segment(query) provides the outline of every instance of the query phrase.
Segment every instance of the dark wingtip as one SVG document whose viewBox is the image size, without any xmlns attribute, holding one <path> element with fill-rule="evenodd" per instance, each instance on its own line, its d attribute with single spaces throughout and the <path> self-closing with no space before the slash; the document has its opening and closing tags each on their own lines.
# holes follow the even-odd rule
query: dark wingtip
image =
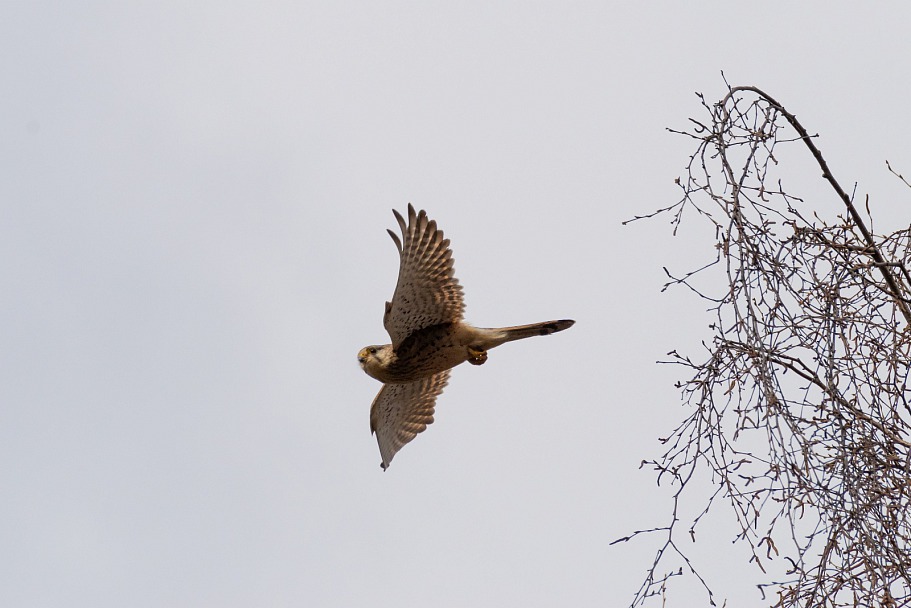
<svg viewBox="0 0 911 608">
<path fill-rule="evenodd" d="M 564 319 L 566 320 L 559 320 L 548 323 L 544 326 L 544 330 L 548 333 L 553 333 L 557 332 L 562 331 L 569 328 L 575 324 L 575 320 Z"/>
</svg>

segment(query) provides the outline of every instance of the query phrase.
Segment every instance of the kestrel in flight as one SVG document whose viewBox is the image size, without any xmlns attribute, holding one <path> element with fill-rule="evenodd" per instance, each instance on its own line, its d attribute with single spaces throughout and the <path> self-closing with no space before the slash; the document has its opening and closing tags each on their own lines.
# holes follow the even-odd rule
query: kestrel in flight
<svg viewBox="0 0 911 608">
<path fill-rule="evenodd" d="M 452 368 L 466 361 L 479 366 L 487 360 L 487 351 L 506 342 L 541 335 L 547 335 L 572 327 L 574 320 L 558 320 L 519 326 L 491 329 L 474 327 L 462 321 L 464 307 L 462 287 L 454 275 L 454 264 L 448 240 L 422 209 L 418 214 L 409 203 L 407 224 L 397 211 L 393 211 L 402 233 L 401 240 L 393 231 L 388 230 L 400 253 L 400 266 L 398 280 L 392 301 L 385 304 L 384 325 L 393 343 L 364 347 L 358 354 L 358 362 L 367 374 L 384 383 L 372 405 L 370 415 L 371 432 L 376 435 L 382 459 L 381 467 L 385 470 L 397 452 L 433 422 L 434 402 L 447 383 Z"/>
</svg>

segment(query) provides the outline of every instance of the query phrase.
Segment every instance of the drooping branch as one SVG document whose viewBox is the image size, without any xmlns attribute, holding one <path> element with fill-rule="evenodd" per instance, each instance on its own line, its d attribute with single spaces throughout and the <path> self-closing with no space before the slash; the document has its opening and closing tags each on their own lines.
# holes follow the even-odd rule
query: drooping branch
<svg viewBox="0 0 911 608">
<path fill-rule="evenodd" d="M 870 253 L 890 290 L 896 304 L 904 316 L 907 326 L 911 328 L 911 309 L 908 298 L 905 294 L 908 290 L 900 288 L 900 283 L 890 270 L 890 265 L 879 250 L 873 237 L 849 195 L 843 189 L 829 168 L 827 162 L 809 134 L 794 114 L 790 113 L 776 100 L 759 88 L 751 86 L 740 86 L 732 88 L 719 104 L 727 113 L 728 101 L 739 92 L 751 92 L 763 98 L 781 114 L 799 134 L 801 140 L 806 145 L 822 171 L 822 177 L 828 181 L 846 207 L 852 220 L 863 236 Z M 727 119 L 731 118 L 728 112 Z"/>
</svg>

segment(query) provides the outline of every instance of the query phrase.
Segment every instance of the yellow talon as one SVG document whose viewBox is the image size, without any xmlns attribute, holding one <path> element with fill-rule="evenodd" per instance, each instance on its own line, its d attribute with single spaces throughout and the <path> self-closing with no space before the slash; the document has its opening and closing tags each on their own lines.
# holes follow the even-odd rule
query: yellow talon
<svg viewBox="0 0 911 608">
<path fill-rule="evenodd" d="M 469 346 L 467 350 L 468 352 L 468 362 L 474 365 L 480 365 L 486 362 L 488 357 L 487 351 L 481 348 L 477 348 Z"/>
</svg>

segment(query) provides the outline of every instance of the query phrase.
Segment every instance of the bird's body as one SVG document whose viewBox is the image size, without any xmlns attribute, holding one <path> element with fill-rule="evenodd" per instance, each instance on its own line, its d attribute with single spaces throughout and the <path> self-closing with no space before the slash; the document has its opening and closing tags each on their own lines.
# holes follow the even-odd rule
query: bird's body
<svg viewBox="0 0 911 608">
<path fill-rule="evenodd" d="M 364 371 L 372 377 L 385 383 L 400 384 L 414 381 L 452 368 L 467 361 L 478 365 L 482 363 L 483 353 L 506 342 L 538 335 L 545 335 L 568 328 L 573 321 L 552 321 L 543 323 L 499 329 L 477 328 L 465 323 L 446 323 L 423 328 L 414 332 L 396 348 L 391 345 L 366 347 L 360 356 Z"/>
<path fill-rule="evenodd" d="M 384 383 L 371 408 L 371 430 L 376 434 L 383 459 L 381 466 L 386 469 L 395 453 L 433 422 L 434 402 L 449 379 L 449 370 L 466 361 L 478 366 L 486 362 L 489 350 L 506 342 L 561 331 L 573 325 L 573 320 L 560 320 L 503 328 L 476 328 L 462 321 L 464 306 L 461 286 L 455 277 L 449 242 L 423 210 L 417 213 L 409 203 L 407 224 L 402 216 L 394 211 L 402 233 L 402 241 L 394 232 L 389 231 L 400 252 L 400 273 L 394 296 L 386 305 L 384 324 L 392 339 L 391 344 L 364 347 L 358 354 L 359 363 L 367 374 Z"/>
</svg>

